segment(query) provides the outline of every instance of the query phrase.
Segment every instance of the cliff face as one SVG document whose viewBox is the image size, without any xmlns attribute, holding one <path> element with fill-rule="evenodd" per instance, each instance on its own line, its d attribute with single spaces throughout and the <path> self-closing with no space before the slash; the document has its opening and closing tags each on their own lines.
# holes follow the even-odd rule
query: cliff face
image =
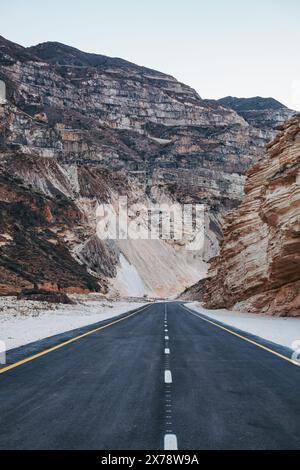
<svg viewBox="0 0 300 470">
<path fill-rule="evenodd" d="M 75 263 L 87 272 L 105 290 L 109 278 L 110 289 L 123 293 L 131 291 L 132 285 L 122 290 L 126 276 L 139 286 L 137 294 L 175 295 L 205 274 L 205 262 L 218 251 L 224 213 L 240 204 L 243 193 L 245 170 L 262 155 L 263 147 L 276 133 L 273 126 L 262 125 L 262 119 L 247 121 L 241 113 L 217 102 L 204 100 L 192 89 L 169 76 L 122 60 L 93 54 L 87 54 L 59 43 L 46 43 L 27 49 L 0 38 L 0 79 L 6 83 L 7 103 L 0 106 L 0 152 L 1 171 L 10 171 L 17 192 L 20 185 L 56 207 L 63 201 L 74 208 L 77 216 L 66 217 L 68 224 L 57 215 L 47 222 Z M 117 213 L 117 199 L 119 195 L 127 195 L 130 203 L 206 203 L 206 236 L 204 253 L 188 254 L 183 243 L 167 243 L 163 240 L 135 243 L 99 241 L 95 235 L 95 211 L 97 203 L 112 203 Z M 274 125 L 284 121 L 292 112 L 281 105 L 275 110 L 266 103 L 268 116 L 273 116 Z M 40 255 L 40 263 L 43 267 L 35 277 L 35 282 L 49 282 L 52 278 L 46 268 L 50 260 Z M 167 273 L 162 263 L 153 279 L 153 257 L 170 264 Z M 19 264 L 18 275 L 32 283 L 23 263 Z M 17 253 L 18 240 L 10 230 L 11 244 Z M 66 278 L 66 287 L 72 288 L 79 283 Z M 6 263 L 5 268 L 15 274 L 15 267 Z M 40 238 L 44 237 L 43 228 L 36 229 Z M 87 287 L 90 281 L 89 277 L 82 282 Z"/>
<path fill-rule="evenodd" d="M 210 280 L 206 282 L 204 298 L 206 305 L 211 308 L 219 308 L 223 307 L 252 312 L 265 312 L 278 315 L 300 315 L 300 115 L 282 126 L 279 136 L 267 147 L 267 155 L 248 171 L 245 189 L 246 197 L 238 209 L 227 216 L 220 256 L 215 258 L 209 271 Z"/>
<path fill-rule="evenodd" d="M 288 120 L 291 116 L 290 110 L 282 105 L 280 102 L 272 98 L 263 98 L 259 97 L 247 98 L 226 97 L 217 101 L 222 105 L 233 109 L 251 125 L 264 132 L 272 131 L 275 128 L 279 121 Z"/>
</svg>

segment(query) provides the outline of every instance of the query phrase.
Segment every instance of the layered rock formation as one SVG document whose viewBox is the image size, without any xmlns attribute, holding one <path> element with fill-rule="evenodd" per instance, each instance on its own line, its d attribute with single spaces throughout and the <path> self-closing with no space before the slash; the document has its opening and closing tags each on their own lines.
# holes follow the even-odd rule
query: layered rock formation
<svg viewBox="0 0 300 470">
<path fill-rule="evenodd" d="M 280 102 L 272 98 L 263 98 L 259 97 L 247 98 L 226 97 L 218 100 L 218 101 L 222 106 L 226 106 L 233 109 L 251 125 L 259 129 L 264 133 L 274 129 L 280 120 L 288 120 L 291 116 L 290 110 L 282 105 Z"/>
<path fill-rule="evenodd" d="M 247 119 L 226 104 L 201 99 L 195 91 L 172 77 L 122 60 L 83 52 L 58 43 L 46 43 L 27 49 L 0 38 L 0 79 L 6 83 L 7 103 L 0 106 L 0 159 L 5 185 L 8 172 L 12 189 L 17 195 L 21 190 L 24 200 L 18 202 L 15 208 L 11 207 L 11 223 L 2 228 L 3 243 L 0 263 L 5 272 L 2 290 L 21 289 L 29 284 L 58 283 L 65 289 L 95 289 L 95 283 L 103 290 L 110 288 L 113 292 L 132 293 L 132 284 L 138 285 L 138 294 L 149 293 L 163 296 L 174 295 L 206 274 L 205 262 L 218 252 L 224 214 L 239 204 L 243 195 L 245 170 L 262 155 L 264 144 L 276 135 L 275 126 L 294 113 L 278 103 L 276 110 L 267 103 L 264 115 Z M 185 242 L 158 240 L 137 243 L 99 240 L 95 234 L 96 204 L 111 203 L 117 213 L 119 195 L 128 196 L 129 203 L 202 203 L 206 205 L 206 235 L 204 252 L 191 254 L 185 250 Z M 31 249 L 28 245 L 28 260 L 18 256 L 23 251 L 23 240 L 16 238 L 13 223 L 21 203 L 34 208 L 33 197 L 40 198 L 45 217 L 30 223 L 31 238 L 48 243 L 49 229 L 53 246 L 63 247 L 69 262 L 61 255 L 60 270 L 50 266 L 51 261 L 45 252 L 37 251 L 36 259 L 41 268 L 27 270 Z M 170 263 L 167 272 L 158 263 L 157 277 L 152 276 L 154 258 Z M 0 196 L 5 208 L 12 204 L 3 187 Z M 27 216 L 21 216 L 21 231 L 28 227 Z M 14 263 L 14 252 L 20 261 L 17 268 Z M 263 119 L 272 122 L 271 126 L 262 124 Z M 130 283 L 123 290 L 124 278 Z"/>
<path fill-rule="evenodd" d="M 11 165 L 17 167 L 21 159 L 22 169 L 26 166 L 28 157 L 23 154 L 2 154 L 0 181 L 0 294 L 14 294 L 25 288 L 37 287 L 52 290 L 60 289 L 66 292 L 87 292 L 91 290 L 99 290 L 100 286 L 96 279 L 88 273 L 84 267 L 78 264 L 68 249 L 67 234 L 74 232 L 74 226 L 78 232 L 84 224 L 83 215 L 72 201 L 66 197 L 52 198 L 38 192 L 25 184 L 19 177 L 15 176 L 16 172 L 11 169 Z M 104 279 L 101 285 L 105 285 Z"/>
<path fill-rule="evenodd" d="M 279 315 L 300 315 L 300 114 L 281 127 L 281 132 L 273 142 L 268 146 L 267 155 L 248 171 L 245 190 L 246 196 L 239 208 L 226 217 L 224 236 L 219 257 L 215 258 L 209 271 L 209 279 L 206 283 L 203 299 L 209 308 L 234 308 L 238 310 L 253 312 L 263 312 Z"/>
</svg>

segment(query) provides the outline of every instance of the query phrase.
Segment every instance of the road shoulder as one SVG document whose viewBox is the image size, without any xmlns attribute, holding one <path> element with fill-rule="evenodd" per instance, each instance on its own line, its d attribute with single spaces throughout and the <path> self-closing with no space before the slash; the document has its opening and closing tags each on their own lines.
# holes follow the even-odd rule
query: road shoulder
<svg viewBox="0 0 300 470">
<path fill-rule="evenodd" d="M 49 336 L 11 349 L 6 352 L 6 364 L 1 366 L 0 370 L 10 365 L 23 360 L 29 357 L 55 347 L 68 341 L 72 340 L 77 337 L 85 334 L 93 330 L 98 329 L 113 322 L 116 322 L 130 315 L 143 310 L 147 306 L 152 304 L 150 303 L 146 303 L 142 304 L 138 304 L 137 306 L 131 305 L 132 308 L 127 307 L 127 310 L 121 313 L 115 312 L 105 318 L 101 321 L 90 323 L 78 328 L 61 332 L 55 335 Z"/>
<path fill-rule="evenodd" d="M 292 346 L 294 342 L 300 339 L 300 319 L 290 318 L 283 318 L 252 314 L 243 314 L 226 310 L 208 310 L 204 308 L 197 302 L 183 304 L 183 306 L 202 317 L 219 325 L 233 331 L 233 332 L 274 351 L 290 359 L 295 351 Z"/>
</svg>

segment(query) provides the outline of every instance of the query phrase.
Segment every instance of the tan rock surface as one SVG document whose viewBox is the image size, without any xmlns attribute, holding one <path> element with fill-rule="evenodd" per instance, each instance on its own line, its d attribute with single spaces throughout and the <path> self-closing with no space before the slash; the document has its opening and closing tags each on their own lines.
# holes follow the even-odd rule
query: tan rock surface
<svg viewBox="0 0 300 470">
<path fill-rule="evenodd" d="M 299 115 L 282 126 L 279 136 L 267 147 L 267 155 L 248 171 L 245 190 L 246 196 L 240 207 L 227 216 L 220 255 L 213 260 L 209 273 L 204 299 L 207 307 L 218 308 L 223 307 L 252 312 L 262 312 L 280 315 L 300 315 L 300 117 Z"/>
</svg>

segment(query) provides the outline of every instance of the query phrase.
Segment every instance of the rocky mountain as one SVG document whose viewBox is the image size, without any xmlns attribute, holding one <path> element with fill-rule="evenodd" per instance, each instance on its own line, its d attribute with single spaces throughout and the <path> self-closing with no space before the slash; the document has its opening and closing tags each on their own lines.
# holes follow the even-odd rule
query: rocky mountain
<svg viewBox="0 0 300 470">
<path fill-rule="evenodd" d="M 217 101 L 223 106 L 226 106 L 233 109 L 251 125 L 262 130 L 264 133 L 274 129 L 280 121 L 287 120 L 291 117 L 291 113 L 289 109 L 273 98 L 263 98 L 259 97 L 247 98 L 226 97 Z"/>
<path fill-rule="evenodd" d="M 203 297 L 207 306 L 213 308 L 234 308 L 238 310 L 253 312 L 263 312 L 279 315 L 300 315 L 300 114 L 281 127 L 281 132 L 267 148 L 267 155 L 248 171 L 245 189 L 246 196 L 239 208 L 227 215 L 224 233 L 224 239 L 221 245 L 220 256 L 215 258 L 209 271 L 209 279 L 206 283 Z"/>
<path fill-rule="evenodd" d="M 2 292 L 18 291 L 21 285 L 51 285 L 66 290 L 99 289 L 123 294 L 168 296 L 176 294 L 206 275 L 206 261 L 217 254 L 222 234 L 222 221 L 227 211 L 238 206 L 243 196 L 245 170 L 262 156 L 264 145 L 276 135 L 275 126 L 294 114 L 282 105 L 276 108 L 266 103 L 262 112 L 261 98 L 256 120 L 253 105 L 250 118 L 225 103 L 202 99 L 196 91 L 172 77 L 120 59 L 85 53 L 60 43 L 45 43 L 26 49 L 0 37 L 0 78 L 6 85 L 7 101 L 0 106 L 0 165 L 2 181 L 0 189 L 1 214 L 3 220 L 0 264 L 2 271 Z M 186 251 L 187 240 L 100 240 L 96 235 L 96 207 L 109 202 L 117 215 L 119 196 L 127 196 L 129 204 L 145 204 L 201 203 L 206 205 L 204 249 L 200 252 Z M 27 238 L 26 250 L 24 243 L 25 234 Z"/>
</svg>

